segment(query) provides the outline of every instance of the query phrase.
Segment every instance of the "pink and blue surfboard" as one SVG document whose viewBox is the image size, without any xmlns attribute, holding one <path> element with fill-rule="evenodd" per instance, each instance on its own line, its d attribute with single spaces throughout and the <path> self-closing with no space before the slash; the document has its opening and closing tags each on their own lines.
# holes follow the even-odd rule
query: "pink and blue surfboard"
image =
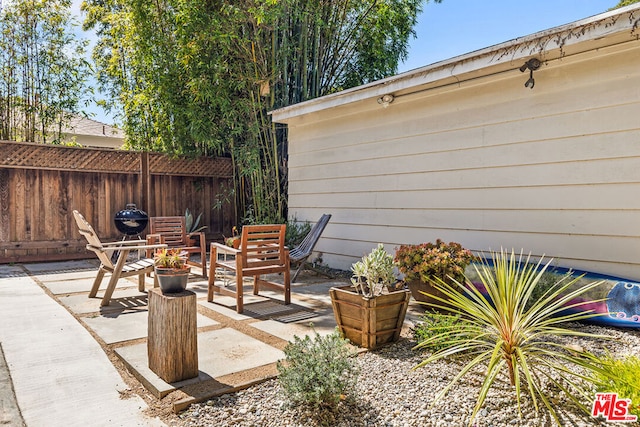
<svg viewBox="0 0 640 427">
<path fill-rule="evenodd" d="M 596 273 L 572 270 L 571 275 L 575 277 L 584 274 L 584 277 L 571 287 L 579 286 L 598 281 L 603 281 L 600 285 L 581 295 L 580 300 L 573 300 L 568 305 L 584 302 L 581 306 L 566 310 L 570 312 L 592 310 L 600 315 L 585 321 L 594 324 L 628 328 L 640 328 L 640 282 Z M 554 274 L 563 275 L 571 270 L 556 267 L 552 269 Z M 474 284 L 482 291 L 484 287 L 473 280 Z M 472 272 L 471 276 L 476 276 Z M 471 272 L 468 268 L 467 273 Z"/>
</svg>

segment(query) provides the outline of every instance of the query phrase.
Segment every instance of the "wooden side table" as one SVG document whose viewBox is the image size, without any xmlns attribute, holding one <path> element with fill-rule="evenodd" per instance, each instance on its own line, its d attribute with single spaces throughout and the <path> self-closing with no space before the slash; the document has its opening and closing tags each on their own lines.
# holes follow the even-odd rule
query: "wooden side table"
<svg viewBox="0 0 640 427">
<path fill-rule="evenodd" d="M 163 294 L 159 287 L 149 290 L 148 337 L 147 341 L 149 368 L 166 382 L 171 383 L 191 378 L 197 377 L 199 373 L 198 366 L 197 339 L 197 312 L 196 293 L 186 290 L 182 292 Z"/>
<path fill-rule="evenodd" d="M 229 284 L 228 276 L 223 271 L 219 271 L 215 267 L 217 260 L 210 259 L 210 265 L 212 265 L 214 269 L 215 279 L 223 282 L 223 285 L 226 286 Z M 222 261 L 227 261 L 229 256 L 233 258 L 231 259 L 235 259 L 235 253 L 236 249 L 229 247 L 229 250 L 226 250 L 218 245 L 217 250 L 217 255 L 218 257 L 222 256 Z M 210 255 L 214 251 L 210 249 Z M 211 248 L 213 248 L 213 241 L 211 244 Z"/>
</svg>

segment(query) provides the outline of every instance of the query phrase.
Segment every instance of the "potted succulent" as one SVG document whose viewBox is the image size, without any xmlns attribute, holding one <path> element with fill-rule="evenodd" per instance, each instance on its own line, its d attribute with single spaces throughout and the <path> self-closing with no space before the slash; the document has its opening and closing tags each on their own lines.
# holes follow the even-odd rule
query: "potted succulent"
<svg viewBox="0 0 640 427">
<path fill-rule="evenodd" d="M 188 277 L 191 267 L 186 265 L 188 254 L 178 249 L 170 249 L 165 248 L 155 251 L 154 258 L 155 272 L 161 289 L 163 293 L 174 293 L 184 291 L 186 288 Z"/>
<path fill-rule="evenodd" d="M 225 244 L 230 247 L 233 247 L 234 249 L 238 249 L 240 245 L 241 238 L 239 234 L 238 235 L 238 230 L 236 226 L 233 226 L 232 231 L 232 237 L 225 238 Z"/>
<path fill-rule="evenodd" d="M 398 340 L 407 310 L 410 294 L 396 278 L 393 257 L 385 251 L 383 245 L 379 244 L 371 253 L 352 265 L 352 286 L 338 287 L 331 287 L 330 292 L 334 314 L 339 329 L 342 335 L 356 345 L 370 349 Z"/>
<path fill-rule="evenodd" d="M 425 243 L 413 245 L 402 245 L 397 249 L 394 260 L 399 270 L 404 276 L 404 280 L 415 300 L 423 302 L 434 302 L 425 292 L 438 296 L 442 296 L 431 284 L 436 277 L 448 283 L 452 283 L 452 279 L 459 281 L 464 281 L 465 269 L 475 258 L 471 251 L 463 248 L 459 243 L 453 242 L 446 243 L 438 238 L 435 243 Z"/>
</svg>

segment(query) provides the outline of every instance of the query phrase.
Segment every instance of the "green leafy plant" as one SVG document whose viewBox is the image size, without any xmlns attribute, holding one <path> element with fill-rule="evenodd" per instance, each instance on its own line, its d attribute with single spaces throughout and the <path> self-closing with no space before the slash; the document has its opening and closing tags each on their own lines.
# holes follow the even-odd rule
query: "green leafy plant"
<svg viewBox="0 0 640 427">
<path fill-rule="evenodd" d="M 157 250 L 154 254 L 154 266 L 162 268 L 181 269 L 185 268 L 186 260 L 187 262 L 187 253 L 178 249 L 171 249 L 163 248 Z"/>
<path fill-rule="evenodd" d="M 211 7 L 211 2 L 200 0 L 181 2 L 122 2 L 114 0 L 86 0 L 82 5 L 85 29 L 94 28 L 99 36 L 93 56 L 102 87 L 109 92 L 109 104 L 122 102 L 123 127 L 133 148 L 188 154 L 227 155 L 233 160 L 236 204 L 241 213 L 253 205 L 254 217 L 265 224 L 267 219 L 287 218 L 287 133 L 272 121 L 267 112 L 395 74 L 399 60 L 405 57 L 422 2 L 418 0 L 401 0 L 390 2 L 337 1 L 325 2 L 296 2 L 284 1 L 219 3 L 227 6 Z M 118 52 L 116 58 L 104 52 Z"/>
<path fill-rule="evenodd" d="M 421 348 L 434 352 L 446 347 L 452 338 L 461 338 L 457 336 L 462 332 L 457 330 L 456 326 L 459 322 L 461 316 L 442 313 L 431 311 L 426 313 L 421 317 L 421 321 L 417 322 L 412 331 L 414 337 L 419 344 L 422 343 Z"/>
<path fill-rule="evenodd" d="M 237 226 L 233 226 L 232 229 L 232 236 L 230 237 L 224 237 L 225 244 L 230 247 L 238 248 L 240 239 L 240 237 Z"/>
<path fill-rule="evenodd" d="M 435 243 L 424 243 L 416 245 L 402 245 L 397 249 L 394 260 L 399 270 L 404 276 L 405 281 L 419 280 L 427 284 L 436 277 L 447 282 L 449 277 L 459 281 L 464 280 L 464 273 L 466 268 L 475 258 L 469 250 L 463 248 L 460 244 L 455 242 L 445 243 L 441 239 L 437 239 Z"/>
<path fill-rule="evenodd" d="M 295 217 L 287 221 L 286 233 L 285 238 L 285 245 L 290 248 L 297 246 L 311 230 L 311 226 L 309 221 L 300 222 Z"/>
<path fill-rule="evenodd" d="M 602 371 L 593 372 L 592 381 L 596 386 L 597 392 L 613 392 L 617 393 L 620 399 L 631 399 L 631 404 L 628 409 L 631 415 L 636 415 L 640 420 L 640 359 L 636 356 L 627 356 L 619 360 L 608 353 L 601 357 L 594 356 L 594 363 L 598 364 L 602 366 Z"/>
<path fill-rule="evenodd" d="M 580 372 L 598 372 L 602 369 L 581 351 L 568 348 L 558 341 L 558 337 L 567 336 L 605 337 L 572 330 L 564 327 L 563 323 L 588 319 L 599 315 L 580 307 L 594 301 L 580 301 L 577 297 L 602 283 L 594 282 L 574 290 L 568 290 L 580 278 L 560 277 L 557 283 L 526 308 L 534 290 L 551 261 L 543 265 L 541 259 L 536 263 L 530 263 L 530 257 L 502 252 L 492 254 L 493 267 L 486 261 L 474 266 L 484 288 L 480 289 L 469 281 L 448 283 L 438 279 L 433 284 L 445 297 L 432 296 L 437 302 L 423 304 L 436 309 L 448 310 L 450 314 L 459 316 L 459 322 L 453 327 L 458 333 L 451 334 L 451 328 L 429 338 L 415 347 L 420 348 L 444 339 L 445 346 L 422 361 L 416 368 L 422 367 L 434 361 L 465 353 L 474 356 L 436 397 L 435 401 L 441 399 L 463 377 L 476 367 L 482 367 L 485 374 L 471 418 L 471 423 L 484 403 L 488 392 L 501 372 L 505 370 L 514 389 L 519 411 L 522 391 L 526 387 L 537 411 L 540 400 L 559 424 L 559 419 L 551 403 L 547 385 L 551 383 L 566 394 L 579 408 L 590 413 L 584 403 L 592 400 L 588 374 Z"/>
<path fill-rule="evenodd" d="M 195 221 L 192 213 L 187 208 L 185 212 L 185 216 L 186 230 L 187 234 L 196 233 L 201 231 L 207 228 L 207 226 L 199 226 L 203 214 L 201 213 L 197 216 Z"/>
<path fill-rule="evenodd" d="M 557 267 L 552 267 L 543 272 L 531 295 L 525 308 L 530 308 L 532 304 L 536 301 L 550 289 L 554 287 L 559 280 L 566 281 L 570 280 L 574 273 L 570 270 L 564 273 L 559 273 Z"/>
<path fill-rule="evenodd" d="M 392 287 L 397 281 L 394 271 L 395 267 L 392 256 L 385 251 L 383 244 L 378 244 L 377 248 L 373 249 L 371 253 L 363 257 L 361 261 L 354 263 L 351 268 L 353 274 L 351 280 L 354 288 L 365 297 L 373 297 Z"/>
<path fill-rule="evenodd" d="M 65 128 L 69 127 L 73 118 L 82 116 L 83 105 L 93 99 L 93 85 L 89 81 L 91 67 L 86 58 L 87 39 L 78 38 L 77 24 L 70 13 L 70 2 L 15 0 L 0 2 L 0 88 L 0 117 L 0 140 L 61 144 L 71 142 Z"/>
<path fill-rule="evenodd" d="M 341 338 L 337 330 L 328 335 L 322 336 L 316 332 L 313 340 L 309 335 L 302 338 L 295 336 L 294 341 L 289 343 L 284 349 L 285 359 L 277 363 L 277 368 L 279 373 L 278 382 L 288 401 L 293 405 L 304 405 L 312 409 L 334 409 L 340 401 L 347 398 L 354 393 L 357 376 L 357 370 L 352 357 L 355 353 L 348 344 L 348 340 Z"/>
</svg>

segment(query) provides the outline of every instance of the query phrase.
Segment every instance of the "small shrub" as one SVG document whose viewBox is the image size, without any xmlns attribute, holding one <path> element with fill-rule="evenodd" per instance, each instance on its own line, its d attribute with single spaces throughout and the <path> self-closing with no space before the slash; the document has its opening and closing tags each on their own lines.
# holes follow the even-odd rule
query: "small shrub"
<svg viewBox="0 0 640 427">
<path fill-rule="evenodd" d="M 286 231 L 285 238 L 285 245 L 290 248 L 293 248 L 298 245 L 311 230 L 311 226 L 309 221 L 299 222 L 296 217 L 295 217 L 287 221 Z"/>
<path fill-rule="evenodd" d="M 465 269 L 475 258 L 469 250 L 463 248 L 459 243 L 453 242 L 446 243 L 438 238 L 435 243 L 424 243 L 416 245 L 402 245 L 397 249 L 394 260 L 399 270 L 404 276 L 405 281 L 419 280 L 425 283 L 427 283 L 438 278 L 444 281 L 449 281 L 449 277 L 459 281 L 464 280 Z"/>
<path fill-rule="evenodd" d="M 629 406 L 629 413 L 637 416 L 640 421 L 640 358 L 633 356 L 628 356 L 623 359 L 616 359 L 610 354 L 606 355 L 596 359 L 597 364 L 602 366 L 602 370 L 593 373 L 592 380 L 595 385 L 598 392 L 613 393 L 617 393 L 620 399 L 631 399 L 632 403 Z"/>
<path fill-rule="evenodd" d="M 459 324 L 460 316 L 445 314 L 433 311 L 424 314 L 421 319 L 412 330 L 413 335 L 420 347 L 434 352 L 446 347 L 454 336 L 455 338 L 461 331 L 456 330 L 455 325 Z"/>
<path fill-rule="evenodd" d="M 278 381 L 289 402 L 293 405 L 303 405 L 311 409 L 334 409 L 340 401 L 351 396 L 355 388 L 357 372 L 353 358 L 353 352 L 346 339 L 342 339 L 336 329 L 332 334 L 322 337 L 316 331 L 314 340 L 307 336 L 301 339 L 297 336 L 284 348 L 285 360 L 278 362 L 277 366 L 279 373 Z"/>
<path fill-rule="evenodd" d="M 542 298 L 546 293 L 550 291 L 560 283 L 572 281 L 573 277 L 573 271 L 570 270 L 564 273 L 560 273 L 556 267 L 551 267 L 541 275 L 538 282 L 533 289 L 531 295 L 528 299 L 525 308 L 528 310 L 532 306 L 534 302 Z"/>
</svg>

